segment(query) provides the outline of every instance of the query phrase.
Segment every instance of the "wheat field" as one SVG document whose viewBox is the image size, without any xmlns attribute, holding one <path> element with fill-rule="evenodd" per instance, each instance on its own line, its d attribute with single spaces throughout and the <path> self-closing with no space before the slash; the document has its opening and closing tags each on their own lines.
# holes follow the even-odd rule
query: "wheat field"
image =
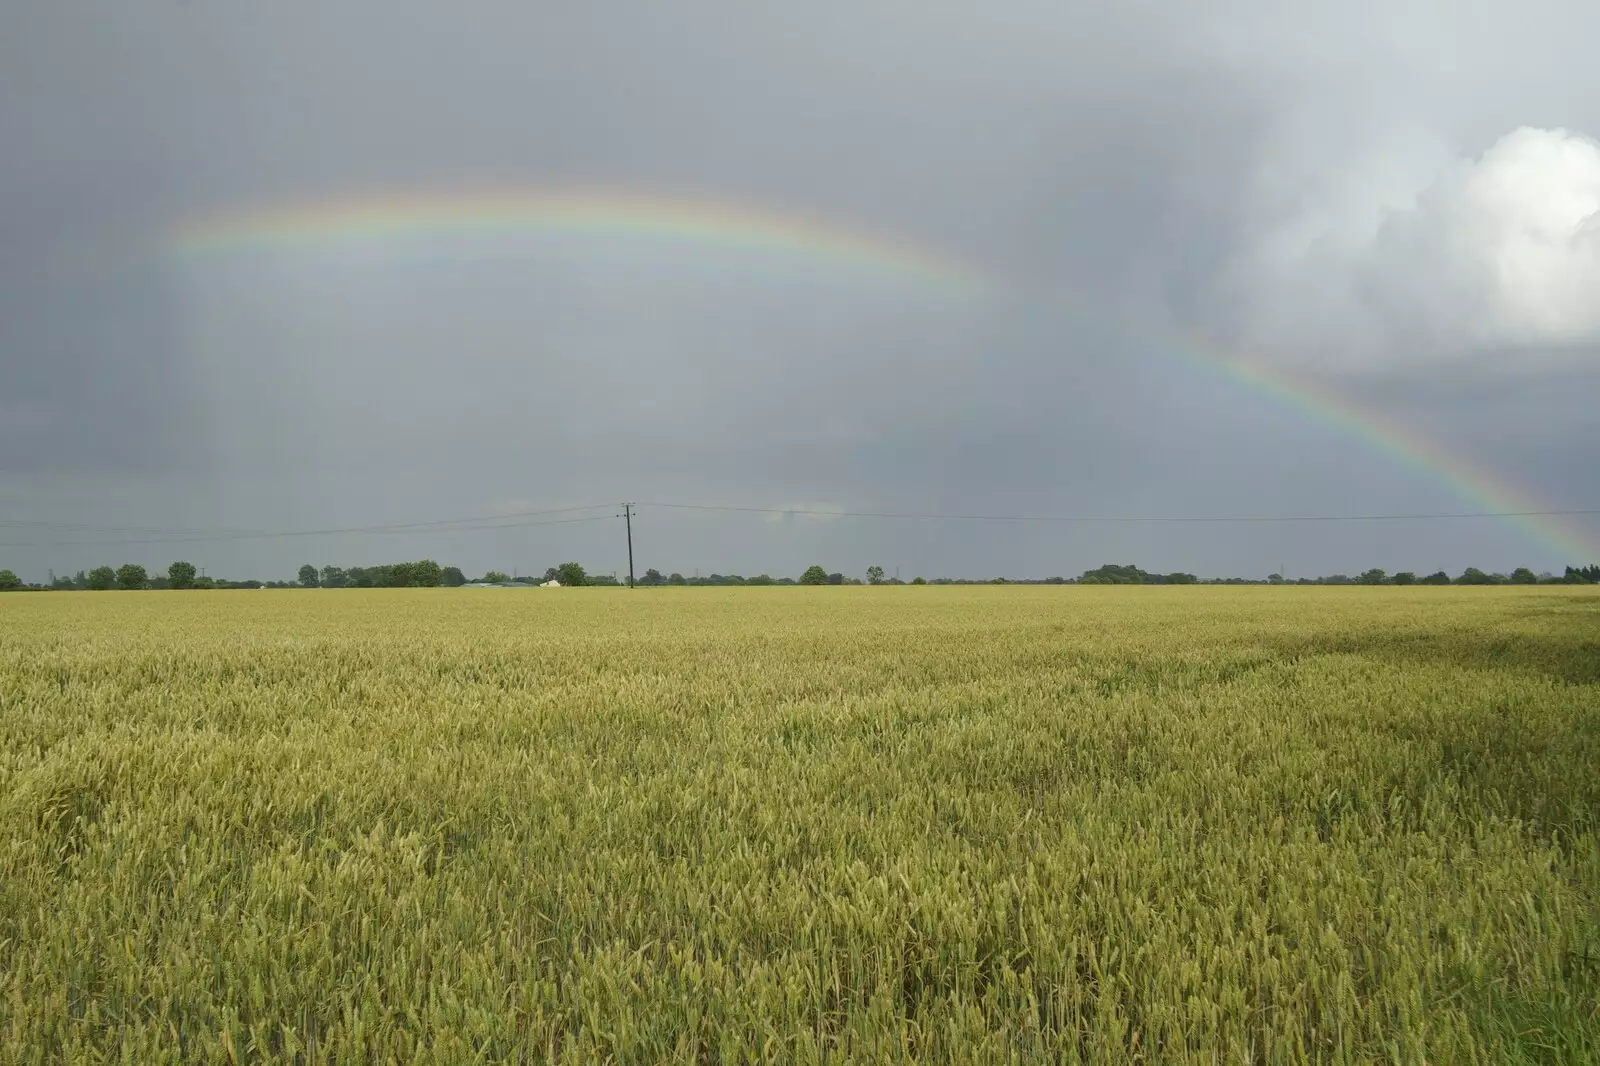
<svg viewBox="0 0 1600 1066">
<path fill-rule="evenodd" d="M 7 1062 L 1586 1063 L 1600 1060 L 1600 599 L 1591 589 L 1095 588 L 1055 587 L 281 591 L 0 596 L 0 1059 Z"/>
</svg>

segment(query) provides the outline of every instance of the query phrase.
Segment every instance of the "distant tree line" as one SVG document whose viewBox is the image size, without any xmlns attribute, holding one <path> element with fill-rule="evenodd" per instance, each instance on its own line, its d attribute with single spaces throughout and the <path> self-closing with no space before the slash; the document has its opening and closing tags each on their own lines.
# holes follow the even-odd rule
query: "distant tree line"
<svg viewBox="0 0 1600 1066">
<path fill-rule="evenodd" d="M 650 568 L 638 579 L 637 584 L 644 587 L 671 586 L 728 586 L 751 585 L 757 586 L 792 585 L 807 582 L 788 577 L 776 578 L 763 573 L 749 578 L 735 574 L 727 575 L 716 573 L 705 576 L 698 575 L 687 577 L 677 571 L 665 576 L 658 570 Z"/>
<path fill-rule="evenodd" d="M 863 579 L 811 565 L 797 578 L 712 573 L 690 577 L 648 568 L 637 582 L 640 586 L 951 585 L 993 584 L 1282 585 L 1511 585 L 1600 584 L 1600 565 L 1566 567 L 1563 576 L 1517 568 L 1508 574 L 1486 572 L 1471 566 L 1454 579 L 1442 570 L 1423 576 L 1407 571 L 1391 574 L 1375 567 L 1355 576 L 1341 574 L 1289 580 L 1274 572 L 1265 579 L 1229 578 L 1202 579 L 1185 572 L 1151 573 L 1131 564 L 1105 564 L 1073 578 L 1007 579 L 914 578 L 909 582 L 886 576 L 881 566 L 869 566 Z M 548 568 L 540 578 L 532 575 L 512 577 L 493 569 L 472 583 L 459 568 L 425 560 L 362 567 L 301 565 L 296 581 L 227 580 L 200 575 L 194 565 L 185 561 L 173 562 L 164 574 L 150 574 L 143 565 L 102 566 L 67 577 L 51 574 L 47 584 L 27 585 L 10 569 L 0 569 L 0 591 L 194 589 L 456 587 L 469 584 L 534 585 L 554 580 L 565 586 L 616 586 L 622 584 L 613 574 L 590 574 L 579 563 L 569 562 Z"/>
<path fill-rule="evenodd" d="M 517 584 L 536 585 L 554 581 L 564 586 L 616 586 L 624 584 L 613 575 L 589 574 L 580 563 L 568 562 L 547 569 L 541 577 L 532 575 L 510 576 L 502 572 L 490 570 L 474 584 L 485 584 L 508 585 Z"/>
<path fill-rule="evenodd" d="M 465 584 L 465 579 L 457 567 L 444 567 L 431 559 L 419 561 L 385 564 L 369 567 L 351 567 L 325 566 L 320 569 L 310 564 L 302 565 L 298 572 L 298 585 L 309 588 L 434 587 Z"/>
<path fill-rule="evenodd" d="M 1133 565 L 1106 564 L 1085 572 L 1078 579 L 1078 584 L 1197 584 L 1199 579 L 1193 574 L 1177 572 L 1169 574 L 1148 573 Z"/>
<path fill-rule="evenodd" d="M 1192 574 L 1147 574 L 1133 566 L 1106 565 L 1083 573 L 1076 584 L 1206 584 L 1385 585 L 1498 585 L 1587 584 L 1600 583 L 1600 564 L 1580 568 L 1566 567 L 1564 575 L 1536 574 L 1529 568 L 1517 568 L 1509 574 L 1485 572 L 1470 566 L 1458 577 L 1452 578 L 1442 570 L 1423 576 L 1407 571 L 1390 574 L 1379 568 L 1370 569 L 1357 576 L 1339 574 L 1290 580 L 1275 572 L 1264 579 L 1222 578 L 1198 579 Z M 1060 579 L 1049 579 L 1054 584 Z"/>
<path fill-rule="evenodd" d="M 1471 566 L 1453 580 L 1444 570 L 1423 576 L 1404 571 L 1391 575 L 1376 567 L 1356 576 L 1338 575 L 1288 581 L 1276 574 L 1270 575 L 1266 583 L 1274 584 L 1327 585 L 1514 585 L 1593 584 L 1600 583 L 1600 564 L 1578 568 L 1567 566 L 1563 575 L 1558 576 L 1548 573 L 1535 574 L 1530 568 L 1518 567 L 1510 573 L 1489 573 Z M 1241 583 L 1239 579 L 1219 579 L 1211 583 Z"/>
<path fill-rule="evenodd" d="M 0 590 L 15 588 L 67 591 L 79 590 L 240 589 L 312 587 L 415 587 L 465 583 L 455 567 L 441 567 L 430 559 L 368 567 L 301 567 L 298 581 L 229 580 L 200 575 L 196 567 L 187 561 L 171 563 L 165 574 L 148 572 L 143 565 L 130 563 L 116 568 L 102 566 L 70 576 L 51 575 L 47 585 L 24 586 L 10 570 L 0 570 Z"/>
</svg>

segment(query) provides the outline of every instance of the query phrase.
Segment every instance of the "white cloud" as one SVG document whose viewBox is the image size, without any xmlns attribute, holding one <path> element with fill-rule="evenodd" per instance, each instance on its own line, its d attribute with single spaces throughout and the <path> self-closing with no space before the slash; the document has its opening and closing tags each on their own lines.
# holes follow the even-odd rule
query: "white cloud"
<svg viewBox="0 0 1600 1066">
<path fill-rule="evenodd" d="M 1503 137 L 1478 159 L 1456 160 L 1406 197 L 1393 184 L 1370 181 L 1375 166 L 1368 161 L 1352 162 L 1338 175 L 1321 203 L 1269 229 L 1227 277 L 1243 337 L 1260 353 L 1306 362 L 1324 370 L 1373 369 L 1479 358 L 1486 353 L 1514 351 L 1519 365 L 1544 367 L 1585 357 L 1583 346 L 1600 342 L 1600 142 L 1566 130 L 1523 127 Z"/>
</svg>

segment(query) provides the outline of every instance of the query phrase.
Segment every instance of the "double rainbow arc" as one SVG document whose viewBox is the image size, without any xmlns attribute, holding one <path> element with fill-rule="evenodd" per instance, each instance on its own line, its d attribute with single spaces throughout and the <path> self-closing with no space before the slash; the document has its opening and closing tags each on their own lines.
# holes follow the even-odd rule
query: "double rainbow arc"
<svg viewBox="0 0 1600 1066">
<path fill-rule="evenodd" d="M 836 226 L 824 221 L 736 205 L 596 190 L 552 191 L 488 190 L 445 194 L 395 194 L 290 204 L 207 216 L 184 223 L 165 240 L 165 253 L 178 259 L 300 248 L 314 249 L 349 243 L 482 236 L 612 235 L 643 240 L 663 240 L 761 252 L 897 278 L 923 287 L 976 294 L 989 289 L 989 278 L 956 258 L 913 244 Z"/>
<path fill-rule="evenodd" d="M 159 253 L 171 262 L 390 241 L 435 242 L 469 236 L 603 236 L 688 243 L 728 254 L 742 251 L 787 257 L 829 272 L 853 271 L 882 276 L 948 295 L 971 297 L 1017 291 L 984 269 L 930 248 L 813 218 L 734 204 L 587 188 L 565 190 L 501 188 L 419 194 L 393 193 L 253 207 L 190 219 L 166 234 Z M 1585 561 L 1600 557 L 1600 537 L 1548 512 L 1562 509 L 1534 497 L 1467 457 L 1447 449 L 1414 429 L 1262 361 L 1241 358 L 1210 339 L 1178 331 L 1143 327 L 1145 338 L 1160 354 L 1220 376 L 1249 392 L 1362 440 L 1373 452 L 1423 474 L 1481 510 L 1518 515 L 1508 519 L 1551 560 Z"/>
</svg>

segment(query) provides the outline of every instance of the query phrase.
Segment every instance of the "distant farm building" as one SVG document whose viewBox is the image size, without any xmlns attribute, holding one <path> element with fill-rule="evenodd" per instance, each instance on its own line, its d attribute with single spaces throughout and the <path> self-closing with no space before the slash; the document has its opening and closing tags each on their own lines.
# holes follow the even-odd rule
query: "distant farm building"
<svg viewBox="0 0 1600 1066">
<path fill-rule="evenodd" d="M 473 588 L 525 588 L 534 587 L 529 579 L 500 582 L 469 582 L 460 587 Z M 559 581 L 553 579 L 541 583 L 536 587 L 562 587 Z"/>
</svg>

